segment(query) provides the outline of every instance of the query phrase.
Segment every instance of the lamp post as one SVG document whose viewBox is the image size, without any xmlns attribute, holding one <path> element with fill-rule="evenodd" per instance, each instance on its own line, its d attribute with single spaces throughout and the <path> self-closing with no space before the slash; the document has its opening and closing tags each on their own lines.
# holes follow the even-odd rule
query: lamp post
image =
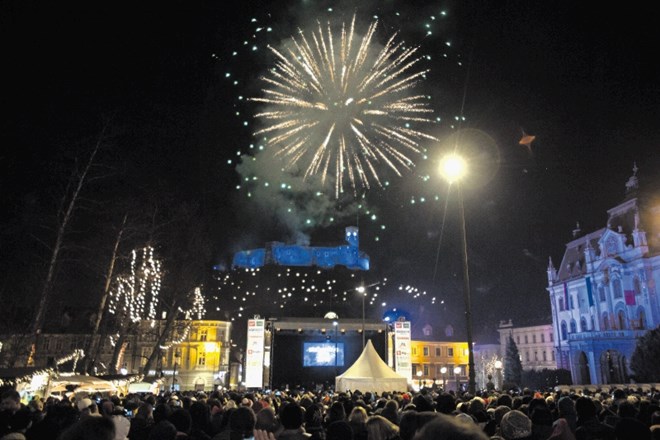
<svg viewBox="0 0 660 440">
<path fill-rule="evenodd" d="M 468 355 L 468 392 L 473 395 L 476 389 L 475 380 L 474 357 L 472 331 L 472 321 L 469 276 L 467 247 L 466 226 L 462 189 L 459 182 L 465 176 L 467 165 L 463 158 L 455 154 L 452 154 L 445 157 L 441 163 L 441 174 L 447 180 L 450 185 L 456 182 L 458 196 L 459 210 L 461 225 L 462 246 L 463 280 L 463 291 L 467 333 Z"/>
<path fill-rule="evenodd" d="M 457 366 L 453 369 L 456 380 L 456 392 L 458 393 L 460 389 L 460 378 L 461 368 L 458 366 Z"/>
<path fill-rule="evenodd" d="M 442 387 L 446 392 L 446 379 L 447 367 L 443 366 L 444 367 L 441 367 L 440 371 L 442 375 Z"/>
<path fill-rule="evenodd" d="M 360 286 L 356 288 L 357 292 L 361 294 L 362 300 L 362 329 L 361 327 L 362 333 L 362 345 L 364 350 L 365 344 L 365 306 L 366 290 L 364 286 Z"/>
<path fill-rule="evenodd" d="M 175 384 L 177 380 L 176 377 L 177 363 L 180 356 L 179 352 L 175 350 L 174 357 L 175 361 L 174 362 L 173 370 L 172 381 L 171 391 L 174 392 L 175 390 Z"/>
<path fill-rule="evenodd" d="M 502 390 L 502 368 L 503 364 L 500 360 L 496 360 L 495 362 L 496 376 L 496 386 L 498 390 Z"/>
</svg>

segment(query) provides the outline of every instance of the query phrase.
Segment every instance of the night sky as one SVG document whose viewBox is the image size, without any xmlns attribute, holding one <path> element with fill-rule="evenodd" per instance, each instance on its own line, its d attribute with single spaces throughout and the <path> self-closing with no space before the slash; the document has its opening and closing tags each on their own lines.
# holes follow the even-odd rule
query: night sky
<svg viewBox="0 0 660 440">
<path fill-rule="evenodd" d="M 477 140 L 476 172 L 464 188 L 476 341 L 490 339 L 500 319 L 523 323 L 550 322 L 545 273 L 550 255 L 557 267 L 578 220 L 584 232 L 605 226 L 606 210 L 623 199 L 626 182 L 636 161 L 642 184 L 658 184 L 659 157 L 660 74 L 651 6 L 625 5 L 611 9 L 568 2 L 485 1 L 481 2 L 327 2 L 278 0 L 273 2 L 182 1 L 178 2 L 3 2 L 0 11 L 5 116 L 0 130 L 0 293 L 19 326 L 27 320 L 43 281 L 59 205 L 73 171 L 86 161 L 104 126 L 107 134 L 70 228 L 56 281 L 50 310 L 79 312 L 96 305 L 116 228 L 127 212 L 131 230 L 122 246 L 123 255 L 146 242 L 154 244 L 166 267 L 164 294 L 204 283 L 209 317 L 236 318 L 237 302 L 219 280 L 226 276 L 210 269 L 215 265 L 227 267 L 234 251 L 262 246 L 265 241 L 292 241 L 305 237 L 314 243 L 342 243 L 344 226 L 359 225 L 362 249 L 371 256 L 372 270 L 366 274 L 331 273 L 323 277 L 341 279 L 340 293 L 359 283 L 381 283 L 380 299 L 368 308 L 373 319 L 392 307 L 404 308 L 419 322 L 462 328 L 460 239 L 456 197 L 433 171 L 446 139 Z M 387 187 L 348 193 L 336 201 L 333 187 L 320 200 L 302 189 L 283 197 L 259 197 L 258 191 L 241 181 L 245 156 L 254 154 L 257 105 L 244 98 L 260 96 L 260 78 L 274 63 L 266 44 L 278 46 L 292 34 L 318 20 L 349 20 L 354 13 L 361 24 L 379 16 L 378 43 L 399 30 L 398 39 L 420 48 L 430 72 L 419 87 L 432 98 L 430 104 L 440 121 L 430 129 L 440 142 L 426 144 L 427 158 L 400 178 L 389 175 Z M 323 316 L 330 300 L 302 310 L 254 296 L 246 301 L 250 313 L 293 315 L 297 312 Z M 301 207 L 296 222 L 279 216 L 277 207 Z M 359 302 L 349 296 L 348 316 L 358 317 Z M 524 132 L 537 137 L 529 148 L 518 143 Z M 398 287 L 407 285 L 426 295 L 402 294 Z M 276 180 L 277 169 L 261 170 Z"/>
</svg>

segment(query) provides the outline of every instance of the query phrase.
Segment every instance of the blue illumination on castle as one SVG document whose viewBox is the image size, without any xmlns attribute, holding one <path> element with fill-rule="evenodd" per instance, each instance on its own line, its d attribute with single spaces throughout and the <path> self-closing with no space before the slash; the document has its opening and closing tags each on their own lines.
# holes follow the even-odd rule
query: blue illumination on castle
<svg viewBox="0 0 660 440">
<path fill-rule="evenodd" d="M 232 267 L 255 268 L 270 264 L 289 266 L 316 266 L 326 269 L 338 266 L 344 266 L 350 269 L 368 271 L 370 262 L 369 255 L 359 250 L 359 242 L 358 227 L 346 227 L 345 234 L 346 244 L 333 247 L 315 247 L 296 245 L 291 245 L 278 242 L 269 243 L 263 248 L 236 252 L 233 258 Z"/>
</svg>

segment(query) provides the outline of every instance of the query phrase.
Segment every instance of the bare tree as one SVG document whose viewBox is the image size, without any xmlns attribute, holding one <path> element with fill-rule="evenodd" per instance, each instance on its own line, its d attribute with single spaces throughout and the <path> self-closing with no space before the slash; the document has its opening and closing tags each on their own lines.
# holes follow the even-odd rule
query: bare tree
<svg viewBox="0 0 660 440">
<path fill-rule="evenodd" d="M 104 125 L 96 141 L 93 149 L 86 163 L 80 171 L 76 173 L 70 182 L 70 186 L 62 197 L 58 218 L 59 218 L 55 241 L 49 261 L 46 277 L 42 286 L 36 312 L 32 323 L 29 330 L 32 338 L 30 353 L 27 359 L 27 364 L 33 363 L 34 356 L 36 352 L 38 338 L 43 329 L 45 315 L 53 288 L 53 283 L 57 266 L 64 242 L 65 236 L 72 218 L 82 190 L 87 180 L 91 168 L 95 161 L 96 157 L 102 146 L 105 138 L 107 125 Z"/>
</svg>

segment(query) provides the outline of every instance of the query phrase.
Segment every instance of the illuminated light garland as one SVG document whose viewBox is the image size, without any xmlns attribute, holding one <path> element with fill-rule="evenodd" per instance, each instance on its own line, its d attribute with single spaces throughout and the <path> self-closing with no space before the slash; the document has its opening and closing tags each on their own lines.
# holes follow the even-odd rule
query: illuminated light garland
<svg viewBox="0 0 660 440">
<path fill-rule="evenodd" d="M 194 319 L 191 317 L 195 315 L 197 320 L 202 320 L 206 313 L 205 304 L 205 300 L 201 292 L 201 287 L 196 287 L 193 292 L 192 305 L 190 309 L 184 311 L 183 309 L 179 308 L 179 311 L 184 314 L 185 319 L 188 320 Z"/>
<path fill-rule="evenodd" d="M 145 320 L 155 320 L 159 294 L 161 287 L 161 261 L 154 258 L 154 249 L 150 246 L 146 246 L 139 251 L 134 249 L 131 253 L 130 275 L 117 277 L 116 282 L 116 289 L 112 290 L 110 294 L 109 312 L 113 314 L 126 313 L 133 323 Z"/>
<path fill-rule="evenodd" d="M 33 373 L 18 377 L 12 380 L 6 380 L 0 379 L 0 386 L 9 386 L 14 387 L 22 383 L 30 382 L 34 376 L 43 375 L 51 375 L 57 372 L 55 368 L 44 368 L 46 369 L 37 370 Z M 58 366 L 72 360 L 74 361 L 74 363 L 72 371 L 75 371 L 76 365 L 79 360 L 86 355 L 82 349 L 76 349 L 69 355 L 55 360 L 55 365 Z"/>
<path fill-rule="evenodd" d="M 160 349 L 167 350 L 171 348 L 171 347 L 182 343 L 187 337 L 189 333 L 191 325 L 187 325 L 183 333 L 180 338 L 177 339 L 170 342 L 169 344 L 165 345 L 159 345 Z"/>
</svg>

